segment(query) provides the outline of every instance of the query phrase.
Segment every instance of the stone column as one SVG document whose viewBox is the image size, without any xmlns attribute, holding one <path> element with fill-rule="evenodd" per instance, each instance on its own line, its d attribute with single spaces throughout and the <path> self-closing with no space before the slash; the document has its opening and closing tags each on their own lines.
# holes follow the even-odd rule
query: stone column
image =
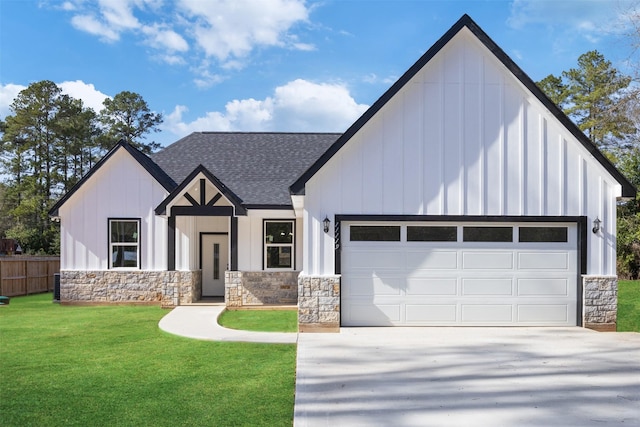
<svg viewBox="0 0 640 427">
<path fill-rule="evenodd" d="M 298 278 L 298 326 L 300 332 L 339 332 L 340 326 L 340 275 L 324 276 L 309 276 L 301 274 Z"/>
<path fill-rule="evenodd" d="M 583 326 L 587 328 L 599 331 L 616 331 L 617 323 L 617 293 L 618 285 L 617 276 L 607 276 L 583 275 Z"/>
<path fill-rule="evenodd" d="M 225 305 L 228 307 L 240 307 L 244 304 L 242 302 L 243 290 L 243 273 L 239 271 L 225 271 Z"/>
</svg>

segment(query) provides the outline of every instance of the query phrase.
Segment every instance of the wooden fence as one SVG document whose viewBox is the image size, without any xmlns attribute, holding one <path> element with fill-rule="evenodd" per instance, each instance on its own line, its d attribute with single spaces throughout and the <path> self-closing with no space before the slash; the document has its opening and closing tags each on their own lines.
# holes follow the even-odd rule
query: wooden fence
<svg viewBox="0 0 640 427">
<path fill-rule="evenodd" d="M 59 273 L 60 269 L 60 257 L 13 256 L 0 256 L 0 295 L 12 297 L 52 291 L 54 287 L 54 273 Z"/>
</svg>

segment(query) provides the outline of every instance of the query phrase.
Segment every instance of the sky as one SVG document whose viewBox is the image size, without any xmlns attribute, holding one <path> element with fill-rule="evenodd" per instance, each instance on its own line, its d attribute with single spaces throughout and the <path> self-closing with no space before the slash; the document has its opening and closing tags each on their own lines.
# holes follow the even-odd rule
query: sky
<svg viewBox="0 0 640 427">
<path fill-rule="evenodd" d="M 632 36 L 640 0 L 219 0 L 0 0 L 0 120 L 11 113 L 10 104 L 19 91 L 40 80 L 52 80 L 72 97 L 82 99 L 85 105 L 99 112 L 103 100 L 125 90 L 141 94 L 153 111 L 164 115 L 159 133 L 150 134 L 147 139 L 165 146 L 195 131 L 343 132 L 466 12 L 534 81 L 576 67 L 578 57 L 589 50 L 598 50 L 621 71 L 631 75 L 640 60 L 635 54 Z"/>
</svg>

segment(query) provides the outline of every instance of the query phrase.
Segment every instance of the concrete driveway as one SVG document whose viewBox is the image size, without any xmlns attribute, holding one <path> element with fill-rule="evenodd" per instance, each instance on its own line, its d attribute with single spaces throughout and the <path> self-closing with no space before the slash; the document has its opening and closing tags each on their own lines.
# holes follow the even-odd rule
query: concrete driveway
<svg viewBox="0 0 640 427">
<path fill-rule="evenodd" d="M 640 425 L 640 333 L 600 333 L 575 327 L 571 328 L 343 328 L 340 334 L 299 334 L 294 427 L 333 426 L 579 426 Z"/>
</svg>

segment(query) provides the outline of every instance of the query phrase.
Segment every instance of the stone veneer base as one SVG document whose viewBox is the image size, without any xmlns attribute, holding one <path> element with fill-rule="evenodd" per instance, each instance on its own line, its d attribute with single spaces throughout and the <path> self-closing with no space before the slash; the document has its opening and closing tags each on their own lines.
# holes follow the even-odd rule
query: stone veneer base
<svg viewBox="0 0 640 427">
<path fill-rule="evenodd" d="M 617 325 L 617 303 L 618 283 L 617 276 L 609 276 L 583 275 L 583 327 L 599 331 L 616 331 Z"/>
<path fill-rule="evenodd" d="M 131 270 L 94 270 L 90 271 L 62 270 L 60 274 L 60 295 L 62 304 L 71 305 L 141 304 L 146 305 L 159 304 L 163 307 L 174 307 L 179 305 L 193 303 L 201 294 L 201 271 L 153 271 Z"/>
<path fill-rule="evenodd" d="M 225 271 L 225 303 L 227 307 L 238 307 L 272 305 L 290 305 L 295 306 L 298 300 L 298 292 L 297 283 L 299 271 Z"/>
</svg>

